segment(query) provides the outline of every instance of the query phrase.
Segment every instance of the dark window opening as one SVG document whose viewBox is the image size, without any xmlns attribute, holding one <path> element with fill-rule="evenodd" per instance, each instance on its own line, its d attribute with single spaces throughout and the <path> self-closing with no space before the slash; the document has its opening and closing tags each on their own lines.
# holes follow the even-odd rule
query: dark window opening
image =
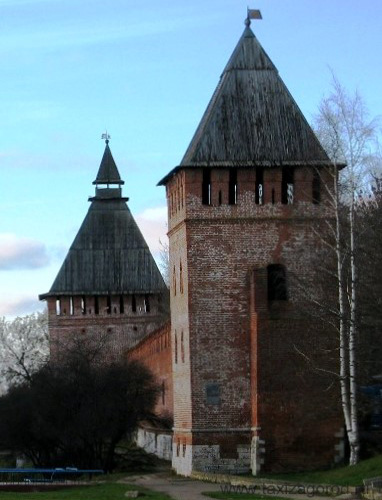
<svg viewBox="0 0 382 500">
<path fill-rule="evenodd" d="M 184 335 L 182 330 L 181 335 L 181 360 L 183 364 L 185 360 L 184 341 Z"/>
<path fill-rule="evenodd" d="M 150 302 L 149 297 L 147 294 L 144 299 L 144 309 L 145 313 L 149 313 L 150 311 Z"/>
<path fill-rule="evenodd" d="M 180 292 L 182 295 L 184 290 L 183 287 L 183 275 L 182 264 L 180 261 L 180 280 L 179 278 L 180 284 Z"/>
<path fill-rule="evenodd" d="M 275 204 L 275 189 L 273 188 L 272 187 L 271 198 L 272 196 L 271 200 L 272 204 Z"/>
<path fill-rule="evenodd" d="M 94 312 L 97 316 L 99 313 L 99 300 L 98 296 L 95 296 L 94 299 Z"/>
<path fill-rule="evenodd" d="M 107 303 L 106 310 L 107 314 L 111 314 L 112 309 L 111 304 L 111 297 L 109 294 L 107 297 Z"/>
<path fill-rule="evenodd" d="M 268 301 L 279 300 L 288 300 L 288 295 L 286 274 L 286 270 L 284 266 L 279 264 L 272 264 L 267 267 L 268 281 Z"/>
<path fill-rule="evenodd" d="M 136 298 L 134 294 L 132 297 L 132 312 L 134 312 L 134 314 L 137 310 Z"/>
<path fill-rule="evenodd" d="M 134 326 L 133 329 L 133 331 L 137 331 L 138 330 L 137 326 Z"/>
<path fill-rule="evenodd" d="M 62 298 L 58 297 L 56 299 L 56 315 L 61 315 L 61 299 Z"/>
<path fill-rule="evenodd" d="M 207 383 L 205 387 L 206 391 L 206 400 L 207 404 L 214 405 L 219 405 L 220 403 L 220 388 L 219 384 L 215 383 Z"/>
<path fill-rule="evenodd" d="M 211 169 L 207 168 L 206 168 L 204 170 L 203 168 L 203 173 L 202 194 L 202 203 L 205 205 L 211 205 Z"/>
<path fill-rule="evenodd" d="M 293 204 L 294 192 L 294 169 L 291 167 L 283 167 L 282 170 L 282 204 Z"/>
<path fill-rule="evenodd" d="M 176 452 L 176 456 L 178 456 L 179 458 L 180 446 L 180 439 L 178 439 L 177 442 Z"/>
<path fill-rule="evenodd" d="M 186 443 L 183 443 L 182 448 L 183 457 L 185 457 L 186 451 Z"/>
<path fill-rule="evenodd" d="M 255 195 L 255 203 L 261 205 L 263 204 L 264 200 L 264 171 L 263 167 L 257 167 L 256 170 L 256 174 Z"/>
<path fill-rule="evenodd" d="M 321 200 L 321 185 L 319 172 L 315 170 L 313 173 L 312 190 L 312 200 L 313 204 L 319 204 Z"/>
<path fill-rule="evenodd" d="M 219 190 L 219 195 L 218 202 L 219 200 L 219 205 L 222 205 L 222 192 L 223 191 Z"/>
<path fill-rule="evenodd" d="M 237 170 L 235 169 L 230 169 L 229 172 L 229 204 L 232 205 L 236 205 L 237 203 Z"/>
<path fill-rule="evenodd" d="M 174 355 L 175 363 L 178 363 L 178 347 L 177 343 L 178 345 L 177 338 L 177 333 L 175 330 L 174 338 L 175 336 L 174 348 L 174 352 L 175 350 Z"/>
<path fill-rule="evenodd" d="M 85 315 L 87 311 L 86 310 L 86 298 L 87 297 L 83 296 L 81 298 L 81 312 L 84 316 Z"/>
<path fill-rule="evenodd" d="M 176 295 L 176 270 L 174 265 L 173 270 L 173 291 L 175 297 Z"/>
<path fill-rule="evenodd" d="M 120 295 L 119 302 L 119 306 L 120 314 L 124 314 L 124 299 L 123 295 Z"/>
<path fill-rule="evenodd" d="M 117 312 L 117 309 L 114 305 L 113 311 L 116 315 Z"/>
</svg>

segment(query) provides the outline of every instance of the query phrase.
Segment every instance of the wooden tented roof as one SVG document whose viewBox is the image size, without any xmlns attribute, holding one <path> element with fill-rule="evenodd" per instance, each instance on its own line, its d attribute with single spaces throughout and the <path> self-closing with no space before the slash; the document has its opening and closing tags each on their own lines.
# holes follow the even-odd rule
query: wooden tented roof
<svg viewBox="0 0 382 500">
<path fill-rule="evenodd" d="M 317 166 L 330 163 L 329 159 L 295 101 L 280 77 L 276 68 L 249 27 L 246 28 L 225 68 L 218 85 L 190 144 L 179 166 L 170 172 L 159 184 L 164 184 L 173 173 L 180 168 L 197 167 L 273 166 L 309 164 Z"/>
<path fill-rule="evenodd" d="M 113 157 L 107 140 L 105 149 L 96 179 L 92 184 L 124 184 L 124 181 L 122 181 Z"/>
<path fill-rule="evenodd" d="M 146 294 L 163 292 L 167 289 L 159 270 L 141 233 L 126 203 L 127 198 L 121 198 L 121 188 L 102 188 L 96 187 L 96 196 L 90 199 L 92 203 L 79 231 L 49 292 L 40 296 L 40 300 L 50 296 L 69 295 L 94 295 L 142 293 Z M 109 153 L 109 148 L 107 144 L 105 154 Z M 114 164 L 118 178 L 119 174 L 117 168 Z"/>
</svg>

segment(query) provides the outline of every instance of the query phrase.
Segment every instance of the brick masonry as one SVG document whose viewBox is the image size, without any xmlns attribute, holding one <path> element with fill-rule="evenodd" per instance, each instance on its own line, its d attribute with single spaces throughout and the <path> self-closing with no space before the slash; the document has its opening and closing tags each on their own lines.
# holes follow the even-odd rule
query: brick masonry
<svg viewBox="0 0 382 500">
<path fill-rule="evenodd" d="M 332 216 L 323 191 L 320 205 L 312 202 L 313 169 L 306 167 L 295 168 L 293 204 L 281 204 L 281 170 L 273 167 L 264 172 L 264 205 L 255 204 L 256 169 L 237 169 L 237 205 L 228 205 L 229 170 L 211 169 L 211 205 L 202 205 L 202 169 L 182 169 L 166 185 L 169 209 L 170 262 L 171 278 L 171 337 L 173 344 L 174 394 L 174 430 L 173 465 L 178 472 L 187 475 L 194 469 L 235 472 L 294 469 L 318 467 L 333 462 L 341 423 L 336 390 L 326 390 L 330 385 L 327 377 L 318 377 L 298 352 L 304 352 L 321 366 L 333 368 L 332 361 L 325 358 L 325 351 L 332 346 L 333 338 L 322 325 L 313 325 L 300 309 L 295 291 L 289 288 L 287 301 L 268 301 L 267 265 L 282 264 L 289 274 L 303 279 L 311 273 L 310 259 L 317 245 L 316 231 Z"/>
</svg>

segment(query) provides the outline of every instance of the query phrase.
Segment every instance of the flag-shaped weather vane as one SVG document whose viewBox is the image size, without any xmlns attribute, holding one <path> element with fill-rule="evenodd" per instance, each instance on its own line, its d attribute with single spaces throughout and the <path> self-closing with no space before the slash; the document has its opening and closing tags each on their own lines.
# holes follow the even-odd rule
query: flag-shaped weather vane
<svg viewBox="0 0 382 500">
<path fill-rule="evenodd" d="M 262 18 L 261 11 L 257 9 L 250 9 L 248 6 L 247 8 L 247 16 L 245 21 L 245 25 L 248 27 L 249 27 L 251 23 L 251 19 L 261 20 Z"/>
<path fill-rule="evenodd" d="M 108 144 L 111 137 L 110 136 L 107 131 L 106 129 L 106 132 L 102 134 L 101 139 L 104 139 L 106 143 L 107 144 Z"/>
</svg>

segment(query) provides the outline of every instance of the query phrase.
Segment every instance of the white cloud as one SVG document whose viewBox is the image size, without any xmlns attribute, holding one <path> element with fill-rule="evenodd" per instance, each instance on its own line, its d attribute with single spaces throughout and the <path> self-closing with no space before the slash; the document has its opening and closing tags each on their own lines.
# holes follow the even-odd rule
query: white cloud
<svg viewBox="0 0 382 500">
<path fill-rule="evenodd" d="M 167 240 L 167 206 L 159 206 L 161 207 L 150 208 L 146 209 L 135 217 L 135 219 L 150 249 L 153 254 L 157 254 L 161 251 L 160 242 L 165 243 Z"/>
<path fill-rule="evenodd" d="M 2 297 L 2 299 L 0 302 L 0 316 L 5 316 L 8 320 L 17 316 L 22 316 L 33 313 L 37 311 L 42 311 L 47 305 L 43 302 L 39 301 L 37 297 L 33 295 L 23 295 L 19 296 L 14 296 L 7 298 Z"/>
<path fill-rule="evenodd" d="M 19 237 L 17 235 L 10 233 L 0 233 L 0 270 L 10 271 L 12 270 L 41 268 L 47 266 L 50 260 L 45 245 L 37 240 L 29 238 Z"/>
</svg>

